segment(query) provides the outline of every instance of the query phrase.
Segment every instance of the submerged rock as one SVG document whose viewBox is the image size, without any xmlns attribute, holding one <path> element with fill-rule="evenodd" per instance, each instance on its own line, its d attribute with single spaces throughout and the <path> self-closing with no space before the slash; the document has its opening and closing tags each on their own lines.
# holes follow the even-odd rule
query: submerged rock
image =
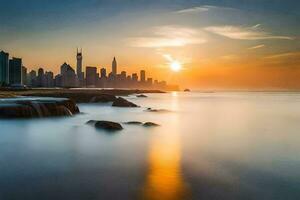
<svg viewBox="0 0 300 200">
<path fill-rule="evenodd" d="M 148 108 L 144 111 L 149 112 L 171 112 L 169 110 L 163 109 L 156 109 Z"/>
<path fill-rule="evenodd" d="M 13 99 L 1 99 L 0 104 L 0 118 L 30 118 L 43 117 L 66 116 L 70 116 L 79 113 L 79 109 L 75 102 L 69 99 L 59 98 L 15 98 Z"/>
<path fill-rule="evenodd" d="M 134 125 L 141 125 L 144 123 L 137 121 L 128 121 L 130 122 L 126 122 L 123 124 Z"/>
<path fill-rule="evenodd" d="M 137 95 L 136 97 L 141 98 L 145 98 L 149 97 L 143 94 L 139 94 L 141 95 Z"/>
<path fill-rule="evenodd" d="M 142 125 L 145 127 L 154 127 L 159 126 L 161 125 L 151 122 L 146 122 Z"/>
<path fill-rule="evenodd" d="M 98 129 L 102 129 L 112 131 L 116 131 L 121 130 L 124 128 L 121 125 L 121 124 L 115 122 L 107 121 L 101 121 L 91 120 L 86 123 L 94 126 L 94 127 Z"/>
<path fill-rule="evenodd" d="M 130 102 L 125 99 L 121 97 L 118 97 L 115 101 L 114 99 L 112 106 L 115 107 L 137 107 L 139 106 L 135 104 L 131 102 Z"/>
</svg>

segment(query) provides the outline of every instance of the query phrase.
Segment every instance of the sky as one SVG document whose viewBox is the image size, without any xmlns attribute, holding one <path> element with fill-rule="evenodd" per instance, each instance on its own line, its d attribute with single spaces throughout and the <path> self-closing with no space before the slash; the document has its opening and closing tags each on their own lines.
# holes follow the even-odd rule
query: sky
<svg viewBox="0 0 300 200">
<path fill-rule="evenodd" d="M 146 69 L 147 76 L 185 87 L 204 89 L 276 89 L 280 88 L 289 89 L 300 89 L 300 2 L 293 0 L 156 0 L 149 1 L 141 0 L 0 0 L 0 49 L 9 52 L 10 56 L 21 57 L 25 66 L 30 70 L 42 67 L 58 74 L 60 66 L 63 62 L 70 63 L 75 69 L 76 63 L 76 47 L 82 48 L 84 66 L 107 67 L 110 72 L 112 59 L 115 55 L 118 62 L 119 72 L 124 69 L 129 73 L 137 72 L 141 69 Z M 169 68 L 175 62 L 180 63 L 182 69 L 175 72 Z"/>
</svg>

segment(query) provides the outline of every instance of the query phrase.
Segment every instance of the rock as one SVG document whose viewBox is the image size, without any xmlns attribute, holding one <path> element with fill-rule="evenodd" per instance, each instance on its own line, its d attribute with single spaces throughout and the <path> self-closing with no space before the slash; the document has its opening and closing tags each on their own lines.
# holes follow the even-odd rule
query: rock
<svg viewBox="0 0 300 200">
<path fill-rule="evenodd" d="M 112 106 L 115 107 L 138 107 L 137 105 L 133 103 L 128 101 L 125 99 L 121 97 L 119 97 L 114 101 L 113 102 Z"/>
<path fill-rule="evenodd" d="M 110 131 L 116 131 L 121 130 L 124 128 L 121 125 L 121 124 L 115 122 L 107 121 L 101 121 L 91 120 L 86 123 L 94 126 L 94 127 L 98 129 L 102 129 Z"/>
<path fill-rule="evenodd" d="M 143 94 L 139 94 L 141 95 L 137 95 L 136 97 L 141 98 L 145 98 L 149 97 Z"/>
<path fill-rule="evenodd" d="M 29 118 L 44 117 L 67 116 L 71 116 L 75 114 L 79 113 L 79 109 L 75 102 L 69 99 L 61 98 L 15 98 L 9 99 L 1 99 L 0 104 L 0 118 Z"/>
<path fill-rule="evenodd" d="M 90 99 L 90 103 L 96 103 L 100 102 L 103 103 L 112 102 L 116 100 L 117 99 L 116 96 L 109 94 L 100 94 L 96 96 L 95 96 Z"/>
<path fill-rule="evenodd" d="M 156 109 L 148 108 L 144 111 L 149 112 L 171 112 L 169 110 L 163 109 Z"/>
<path fill-rule="evenodd" d="M 152 127 L 161 126 L 157 124 L 152 122 L 146 122 L 142 125 L 145 127 Z"/>
<path fill-rule="evenodd" d="M 185 89 L 184 92 L 190 92 L 192 90 L 188 89 Z"/>
<path fill-rule="evenodd" d="M 128 121 L 130 122 L 126 122 L 123 124 L 134 125 L 141 125 L 144 123 L 137 121 Z"/>
</svg>

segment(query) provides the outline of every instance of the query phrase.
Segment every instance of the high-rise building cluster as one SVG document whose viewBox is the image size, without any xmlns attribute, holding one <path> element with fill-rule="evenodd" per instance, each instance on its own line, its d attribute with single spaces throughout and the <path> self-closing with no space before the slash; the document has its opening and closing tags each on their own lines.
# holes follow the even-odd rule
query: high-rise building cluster
<svg viewBox="0 0 300 200">
<path fill-rule="evenodd" d="M 39 68 L 37 72 L 34 69 L 27 73 L 27 68 L 22 65 L 22 59 L 18 58 L 13 58 L 9 59 L 9 54 L 2 51 L 0 53 L 0 86 L 4 86 L 25 85 L 31 87 L 78 87 L 101 88 L 133 88 L 140 89 L 138 88 L 147 89 L 177 89 L 176 87 L 168 86 L 166 82 L 164 81 L 153 80 L 152 78 L 147 78 L 145 69 L 140 71 L 140 76 L 136 73 L 129 75 L 124 71 L 118 74 L 118 68 L 117 61 L 115 57 L 113 59 L 110 73 L 107 73 L 107 68 L 101 68 L 98 72 L 98 68 L 94 66 L 87 66 L 84 74 L 83 70 L 83 57 L 82 50 L 77 50 L 76 58 L 77 62 L 76 72 L 68 63 L 63 63 L 60 67 L 60 73 L 55 76 L 52 71 L 46 71 L 42 68 Z"/>
</svg>

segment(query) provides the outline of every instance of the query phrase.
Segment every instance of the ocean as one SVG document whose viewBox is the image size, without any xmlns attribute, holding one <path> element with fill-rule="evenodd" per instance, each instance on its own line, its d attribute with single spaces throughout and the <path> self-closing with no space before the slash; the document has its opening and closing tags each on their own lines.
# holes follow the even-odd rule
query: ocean
<svg viewBox="0 0 300 200">
<path fill-rule="evenodd" d="M 0 120 L 0 200 L 20 199 L 24 200 L 109 199 L 119 200 L 144 199 L 178 200 L 185 199 L 200 200 L 245 200 L 249 199 L 279 200 L 300 199 L 300 93 L 260 92 L 213 92 L 209 93 L 193 92 L 173 92 L 164 94 L 147 94 L 148 98 L 138 98 L 132 95 L 126 98 L 142 107 L 136 108 L 117 108 L 108 103 L 79 104 L 81 114 L 70 117 L 18 120 Z M 124 130 L 117 132 L 107 132 L 86 124 L 90 120 L 108 120 L 121 123 Z M 122 124 L 127 121 L 156 122 L 160 127 L 145 127 L 137 125 Z M 147 108 L 157 109 L 157 112 L 148 112 Z"/>
</svg>

